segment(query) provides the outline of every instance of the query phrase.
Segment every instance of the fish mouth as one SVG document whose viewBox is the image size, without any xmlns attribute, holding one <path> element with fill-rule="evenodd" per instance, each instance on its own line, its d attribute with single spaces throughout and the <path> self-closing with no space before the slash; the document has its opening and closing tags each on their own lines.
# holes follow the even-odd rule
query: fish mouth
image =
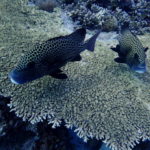
<svg viewBox="0 0 150 150">
<path fill-rule="evenodd" d="M 39 78 L 43 76 L 43 74 L 41 75 L 42 74 L 37 74 L 32 70 L 33 71 L 29 70 L 30 71 L 26 70 L 23 70 L 19 71 L 15 69 L 11 71 L 8 76 L 11 82 L 15 84 L 24 84 L 30 82 Z"/>
<path fill-rule="evenodd" d="M 132 67 L 131 69 L 136 72 L 141 74 L 146 72 L 147 69 L 146 68 L 145 62 L 144 64 L 141 64 L 137 66 Z"/>
<path fill-rule="evenodd" d="M 142 74 L 146 72 L 146 70 L 144 69 L 137 69 L 139 70 L 135 70 L 135 72 Z"/>
<path fill-rule="evenodd" d="M 12 70 L 9 74 L 8 76 L 11 82 L 18 85 L 19 84 L 23 84 L 23 83 L 19 81 L 19 77 L 16 72 L 15 70 Z"/>
<path fill-rule="evenodd" d="M 12 77 L 9 77 L 12 83 L 17 84 L 18 86 L 19 83 L 15 81 Z"/>
</svg>

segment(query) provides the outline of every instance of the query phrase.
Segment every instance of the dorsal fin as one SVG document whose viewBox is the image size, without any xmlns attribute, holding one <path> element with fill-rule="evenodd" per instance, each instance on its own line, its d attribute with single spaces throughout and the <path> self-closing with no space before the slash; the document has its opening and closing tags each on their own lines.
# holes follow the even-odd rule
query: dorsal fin
<svg viewBox="0 0 150 150">
<path fill-rule="evenodd" d="M 47 40 L 48 41 L 61 39 L 66 38 L 64 39 L 68 38 L 74 41 L 79 42 L 83 42 L 85 38 L 86 32 L 87 31 L 83 28 L 79 28 L 81 29 L 78 29 L 74 32 L 68 35 L 64 36 L 55 37 Z"/>
<path fill-rule="evenodd" d="M 130 31 L 129 28 L 129 22 L 124 22 L 124 23 L 121 27 L 121 33 L 125 32 L 126 31 Z"/>
<path fill-rule="evenodd" d="M 85 38 L 86 33 L 86 29 L 82 28 L 78 29 L 69 35 L 65 37 L 68 38 L 69 38 L 73 40 L 74 41 L 79 42 L 83 42 Z"/>
<path fill-rule="evenodd" d="M 129 29 L 129 22 L 124 22 L 124 23 L 121 27 L 122 30 L 127 29 Z"/>
<path fill-rule="evenodd" d="M 56 40 L 65 38 L 65 36 L 58 36 L 60 37 L 56 37 L 46 40 L 49 41 Z"/>
</svg>

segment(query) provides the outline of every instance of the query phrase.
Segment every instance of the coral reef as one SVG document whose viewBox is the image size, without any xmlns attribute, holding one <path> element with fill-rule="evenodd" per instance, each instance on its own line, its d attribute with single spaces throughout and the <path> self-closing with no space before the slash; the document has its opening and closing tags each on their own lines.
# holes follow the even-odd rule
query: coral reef
<svg viewBox="0 0 150 150">
<path fill-rule="evenodd" d="M 135 1 L 135 3 L 130 3 L 130 5 L 124 8 L 125 7 L 117 7 L 114 13 L 114 14 L 117 19 L 119 24 L 123 24 L 126 20 L 127 21 L 130 23 L 132 30 L 136 33 L 145 33 L 150 31 L 150 2 L 145 1 L 147 0 L 143 0 L 141 1 Z M 126 8 L 130 8 L 130 10 L 129 10 Z"/>
<path fill-rule="evenodd" d="M 0 125 L 1 129 L 0 136 L 0 149 L 3 150 L 17 150 L 15 149 L 24 150 L 33 150 L 35 143 L 37 139 L 36 132 L 36 125 L 31 125 L 30 123 L 24 122 L 14 114 L 14 112 L 8 112 L 10 111 L 7 106 L 8 102 L 9 104 L 10 98 L 5 98 L 1 96 L 0 99 L 0 115 L 1 113 L 0 120 Z"/>
<path fill-rule="evenodd" d="M 66 10 L 67 14 L 78 24 L 86 27 L 90 29 L 100 28 L 104 31 L 111 31 L 116 30 L 118 26 L 120 27 L 124 22 L 128 21 L 131 25 L 132 28 L 134 32 L 139 33 L 144 33 L 148 31 L 150 31 L 150 2 L 145 0 L 140 1 L 136 0 L 107 0 L 109 1 L 101 0 L 79 0 L 75 0 L 70 3 L 63 1 L 63 3 L 62 3 L 64 11 Z M 108 24 L 110 28 L 107 27 Z M 111 17 L 111 22 L 110 20 Z"/>
<path fill-rule="evenodd" d="M 68 5 L 64 7 L 63 8 L 68 11 L 65 12 L 78 24 L 90 29 L 98 28 L 102 28 L 105 31 L 112 31 L 116 29 L 117 27 L 117 22 L 116 18 L 112 16 L 110 11 L 106 8 L 101 7 L 96 4 L 92 1 L 91 0 L 85 1 L 80 0 L 76 3 L 73 3 Z M 109 21 L 109 24 L 110 30 L 107 26 Z M 104 29 L 103 27 L 104 25 Z"/>
<path fill-rule="evenodd" d="M 76 150 L 73 148 L 75 144 L 70 144 L 70 139 L 72 138 L 69 133 L 67 129 L 63 126 L 60 127 L 56 129 L 52 129 L 51 126 L 46 121 L 35 125 L 33 125 L 28 122 L 24 122 L 13 113 L 15 112 L 8 112 L 11 110 L 6 105 L 10 102 L 10 98 L 5 98 L 1 96 L 0 99 L 0 130 L 0 150 L 71 150 L 69 149 Z"/>
<path fill-rule="evenodd" d="M 146 0 L 139 1 L 137 0 L 107 0 L 109 1 L 101 0 L 56 0 L 58 1 L 52 0 L 28 0 L 38 6 L 40 9 L 45 10 L 51 12 L 56 7 L 60 7 L 61 5 L 62 11 L 65 11 L 67 15 L 71 17 L 76 24 L 79 25 L 83 26 L 89 29 L 94 29 L 101 28 L 103 32 L 104 31 L 116 31 L 124 22 L 128 21 L 130 24 L 132 29 L 135 33 L 142 34 L 148 32 L 150 32 L 150 2 Z"/>
<path fill-rule="evenodd" d="M 44 10 L 50 12 L 51 12 L 55 9 L 54 8 L 58 6 L 58 2 L 57 4 L 56 0 L 30 0 L 30 2 L 38 6 L 40 8 L 38 9 Z"/>
<path fill-rule="evenodd" d="M 24 150 L 71 150 L 82 150 L 80 149 L 89 150 L 111 150 L 103 144 L 100 140 L 91 139 L 86 143 L 82 142 L 84 141 L 78 137 L 77 136 L 71 129 L 67 130 L 64 126 L 64 123 L 59 127 L 55 129 L 52 129 L 50 124 L 49 126 L 46 121 L 43 122 L 36 125 L 33 125 L 27 122 L 21 122 L 23 121 L 19 118 L 15 116 L 14 112 L 8 112 L 10 111 L 7 105 L 10 101 L 10 98 L 5 98 L 1 96 L 0 97 L 0 126 L 1 130 L 0 135 L 0 149 L 3 150 L 17 150 L 15 149 Z M 142 142 L 142 141 L 132 150 L 149 150 L 150 141 L 146 141 Z"/>
<path fill-rule="evenodd" d="M 52 13 L 48 13 L 44 11 L 39 11 L 33 7 L 26 6 L 27 1 L 14 0 L 13 2 L 10 0 L 1 0 L 0 11 L 1 9 L 0 18 L 1 19 L 0 26 L 0 86 L 0 95 L 8 96 L 12 97 L 9 106 L 13 112 L 14 111 L 18 117 L 22 117 L 24 121 L 27 120 L 34 124 L 42 121 L 45 119 L 55 127 L 59 126 L 62 118 L 63 118 L 68 128 L 76 127 L 75 131 L 79 137 L 83 138 L 86 142 L 90 138 L 102 139 L 109 146 L 114 150 L 130 150 L 141 140 L 150 139 L 150 58 L 150 51 L 148 51 L 148 58 L 147 62 L 148 66 L 148 72 L 143 75 L 139 75 L 130 71 L 126 65 L 118 65 L 113 61 L 114 53 L 109 49 L 110 45 L 114 45 L 117 43 L 108 41 L 108 46 L 105 41 L 97 43 L 94 53 L 86 52 L 82 53 L 83 61 L 71 63 L 62 68 L 70 77 L 64 81 L 53 79 L 48 76 L 27 84 L 21 85 L 15 85 L 10 82 L 8 78 L 8 72 L 12 69 L 19 59 L 21 54 L 31 49 L 35 43 L 56 36 L 66 34 L 67 32 L 63 26 L 61 19 L 60 11 L 56 10 Z M 140 38 L 144 46 L 150 47 L 149 42 L 149 35 L 146 35 Z"/>
</svg>

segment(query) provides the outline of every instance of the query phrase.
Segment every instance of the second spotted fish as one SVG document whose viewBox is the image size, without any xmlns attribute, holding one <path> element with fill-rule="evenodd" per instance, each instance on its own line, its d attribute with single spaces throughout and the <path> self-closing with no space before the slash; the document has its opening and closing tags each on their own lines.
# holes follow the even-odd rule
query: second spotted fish
<svg viewBox="0 0 150 150">
<path fill-rule="evenodd" d="M 16 84 L 23 84 L 34 80 L 42 77 L 46 75 L 49 75 L 55 78 L 60 79 L 65 79 L 68 77 L 67 76 L 60 68 L 66 64 L 66 63 L 76 61 L 80 61 L 81 59 L 80 53 L 85 50 L 94 51 L 95 43 L 96 39 L 101 31 L 98 32 L 88 40 L 84 42 L 86 32 L 87 31 L 83 28 L 77 30 L 71 34 L 66 36 L 57 37 L 46 41 L 41 44 L 37 44 L 32 50 L 27 52 L 24 56 L 22 56 L 16 67 L 9 73 L 9 77 L 12 82 Z"/>
<path fill-rule="evenodd" d="M 114 59 L 117 63 L 124 63 L 128 65 L 131 69 L 132 70 L 139 73 L 143 73 L 146 72 L 146 52 L 148 49 L 149 48 L 144 48 L 142 44 L 139 40 L 129 29 L 129 25 L 130 24 L 126 23 L 122 26 L 121 32 L 119 36 L 119 44 L 115 47 L 117 48 L 110 48 L 114 51 L 118 53 L 119 57 L 118 57 Z"/>
</svg>

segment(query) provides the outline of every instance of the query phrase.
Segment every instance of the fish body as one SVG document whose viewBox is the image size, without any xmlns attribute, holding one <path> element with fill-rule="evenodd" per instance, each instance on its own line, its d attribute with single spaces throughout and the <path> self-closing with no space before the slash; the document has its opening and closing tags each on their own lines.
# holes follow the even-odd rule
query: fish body
<svg viewBox="0 0 150 150">
<path fill-rule="evenodd" d="M 81 59 L 80 53 L 86 49 L 91 50 L 89 51 L 94 51 L 95 42 L 98 35 L 99 35 L 100 31 L 88 40 L 84 42 L 86 31 L 86 30 L 82 28 L 77 30 L 71 34 L 66 36 L 62 36 L 51 39 L 48 40 L 40 44 L 36 44 L 34 48 L 31 50 L 25 53 L 20 59 L 20 60 L 15 68 L 9 73 L 9 77 L 12 82 L 16 84 L 23 84 L 27 82 L 29 82 L 42 77 L 46 75 L 49 75 L 55 78 L 60 79 L 66 79 L 67 75 L 63 73 L 64 72 L 59 69 L 67 63 L 70 62 L 76 61 L 80 61 Z"/>
<path fill-rule="evenodd" d="M 128 65 L 131 69 L 132 70 L 139 73 L 143 73 L 146 72 L 146 52 L 148 49 L 149 48 L 144 48 L 142 44 L 139 40 L 129 29 L 128 24 L 124 24 L 124 26 L 122 26 L 121 32 L 118 39 L 119 40 L 119 44 L 115 47 L 117 48 L 110 48 L 114 51 L 117 52 L 119 57 L 115 58 L 114 60 L 118 63 L 124 63 Z"/>
</svg>

